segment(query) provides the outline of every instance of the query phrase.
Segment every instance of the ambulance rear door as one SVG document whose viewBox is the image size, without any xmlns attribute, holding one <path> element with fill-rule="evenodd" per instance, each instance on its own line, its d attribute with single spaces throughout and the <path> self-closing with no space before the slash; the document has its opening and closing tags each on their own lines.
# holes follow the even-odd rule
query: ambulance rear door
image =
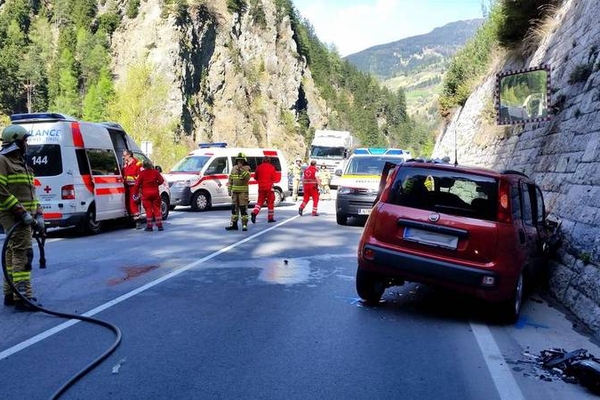
<svg viewBox="0 0 600 400">
<path fill-rule="evenodd" d="M 87 209 L 85 204 L 94 198 L 92 193 L 86 190 L 82 180 L 73 146 L 72 126 L 77 126 L 77 121 L 57 120 L 52 121 L 47 115 L 31 115 L 31 118 L 21 124 L 32 134 L 28 140 L 27 161 L 34 171 L 36 190 L 36 194 L 44 211 L 44 219 L 52 226 L 68 226 L 77 225 L 85 216 Z M 80 193 L 79 199 L 75 199 L 75 193 Z"/>
<path fill-rule="evenodd" d="M 110 137 L 107 128 L 101 124 L 81 122 L 80 127 L 85 155 L 89 163 L 89 172 L 92 180 L 95 200 L 96 218 L 98 221 L 125 217 L 127 214 L 125 206 L 125 191 L 124 182 L 114 148 Z"/>
</svg>

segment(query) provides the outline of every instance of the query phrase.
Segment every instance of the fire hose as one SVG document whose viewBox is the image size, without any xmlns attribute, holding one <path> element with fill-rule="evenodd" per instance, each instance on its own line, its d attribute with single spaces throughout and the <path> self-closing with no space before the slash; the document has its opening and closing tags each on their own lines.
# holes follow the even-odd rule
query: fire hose
<svg viewBox="0 0 600 400">
<path fill-rule="evenodd" d="M 21 220 L 17 222 L 7 231 L 2 249 L 2 269 L 5 280 L 9 284 L 11 291 L 17 295 L 21 301 L 25 302 L 32 310 L 39 311 L 51 315 L 67 319 L 75 319 L 94 324 L 107 328 L 116 334 L 116 338 L 112 345 L 101 355 L 94 360 L 84 368 L 74 375 L 67 381 L 52 395 L 51 399 L 57 399 L 69 389 L 74 384 L 85 375 L 97 366 L 116 350 L 120 343 L 122 335 L 120 330 L 117 326 L 102 320 L 81 315 L 60 312 L 44 308 L 30 301 L 28 298 L 18 291 L 8 274 L 6 263 L 6 254 L 11 237 L 15 229 L 24 222 Z M 45 242 L 46 236 L 44 228 L 36 229 L 38 226 L 33 226 L 33 235 L 38 245 L 40 255 L 39 260 L 41 269 L 46 268 L 45 249 Z M 36 224 L 35 220 L 32 225 Z"/>
</svg>

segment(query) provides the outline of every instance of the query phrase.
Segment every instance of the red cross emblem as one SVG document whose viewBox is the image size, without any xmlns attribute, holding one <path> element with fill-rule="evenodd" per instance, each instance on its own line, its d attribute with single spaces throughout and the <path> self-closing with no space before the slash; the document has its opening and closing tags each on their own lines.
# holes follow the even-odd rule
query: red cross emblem
<svg viewBox="0 0 600 400">
<path fill-rule="evenodd" d="M 43 190 L 48 194 L 51 190 L 51 188 L 47 185 Z"/>
</svg>

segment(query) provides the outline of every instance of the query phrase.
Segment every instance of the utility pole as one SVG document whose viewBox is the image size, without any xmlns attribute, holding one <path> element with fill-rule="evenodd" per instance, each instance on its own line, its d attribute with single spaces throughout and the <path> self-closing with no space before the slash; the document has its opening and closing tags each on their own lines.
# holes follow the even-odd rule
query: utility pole
<svg viewBox="0 0 600 400">
<path fill-rule="evenodd" d="M 29 80 L 29 77 L 26 84 L 25 82 L 24 86 L 26 90 L 27 100 L 27 107 L 28 113 L 32 113 L 32 96 L 34 88 L 35 88 L 36 84 L 32 83 L 30 78 Z"/>
</svg>

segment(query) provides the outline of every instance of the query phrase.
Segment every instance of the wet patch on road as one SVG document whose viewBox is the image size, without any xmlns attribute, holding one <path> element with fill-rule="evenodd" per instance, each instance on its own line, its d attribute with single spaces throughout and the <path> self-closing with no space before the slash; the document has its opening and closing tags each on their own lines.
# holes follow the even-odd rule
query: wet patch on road
<svg viewBox="0 0 600 400">
<path fill-rule="evenodd" d="M 280 259 L 266 259 L 267 264 L 262 269 L 259 275 L 258 279 L 269 283 L 282 284 L 287 285 L 308 282 L 311 274 L 310 271 L 310 261 L 301 259 L 282 260 Z"/>
<path fill-rule="evenodd" d="M 113 278 L 108 281 L 108 285 L 112 286 L 116 285 L 140 276 L 156 269 L 159 268 L 157 265 L 152 265 L 148 266 L 132 266 L 120 267 L 125 273 L 124 277 Z"/>
</svg>

